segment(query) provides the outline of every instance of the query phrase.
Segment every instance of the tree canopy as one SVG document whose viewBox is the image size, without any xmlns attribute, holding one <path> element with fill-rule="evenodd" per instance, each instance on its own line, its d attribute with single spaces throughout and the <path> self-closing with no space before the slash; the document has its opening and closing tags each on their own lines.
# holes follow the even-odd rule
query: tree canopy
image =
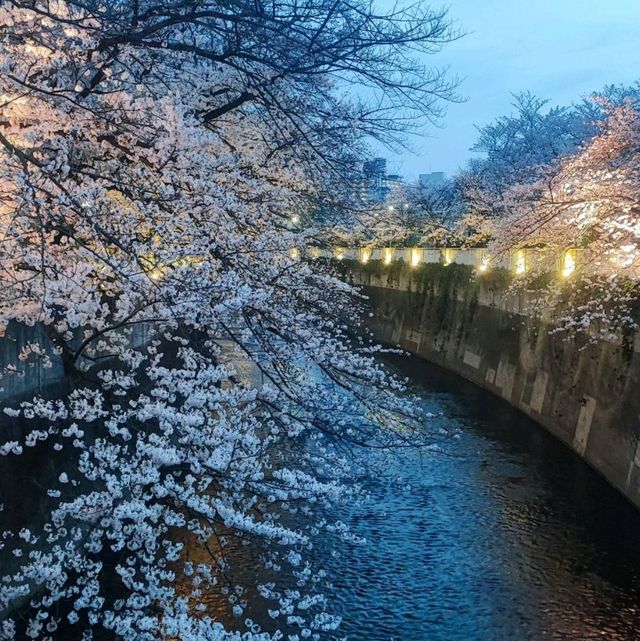
<svg viewBox="0 0 640 641">
<path fill-rule="evenodd" d="M 416 119 L 435 118 L 451 87 L 442 75 L 414 61 L 414 52 L 434 52 L 454 36 L 443 13 L 418 5 L 379 14 L 367 1 L 306 0 L 291 2 L 5 0 L 0 7 L 0 323 L 43 326 L 49 343 L 25 345 L 19 357 L 26 367 L 38 357 L 62 362 L 66 383 L 3 410 L 21 430 L 0 446 L 7 459 L 48 461 L 38 490 L 45 514 L 39 528 L 25 524 L 3 532 L 3 551 L 13 560 L 0 592 L 3 638 L 91 639 L 107 633 L 122 639 L 276 639 L 285 628 L 316 639 L 337 627 L 321 595 L 322 572 L 304 559 L 317 533 L 349 537 L 345 524 L 326 522 L 323 506 L 356 490 L 348 479 L 353 448 L 402 446 L 421 440 L 412 430 L 412 408 L 395 394 L 403 388 L 373 360 L 374 346 L 349 338 L 346 321 L 357 322 L 354 291 L 301 251 L 312 231 L 301 231 L 293 221 L 342 193 L 341 177 L 365 134 L 391 141 Z M 252 546 L 252 561 L 274 579 L 242 586 L 226 553 L 231 541 Z M 243 381 L 222 352 L 228 342 L 251 363 L 261 383 Z M 260 630 L 246 610 L 249 591 L 269 611 L 275 623 L 272 631 Z M 231 618 L 213 616 L 202 604 L 205 593 L 226 602 Z M 348 100 L 343 90 L 346 83 L 367 88 L 361 100 Z M 192 543 L 205 553 L 199 564 L 184 558 Z M 293 575 L 297 589 L 284 588 L 280 575 Z"/>
</svg>

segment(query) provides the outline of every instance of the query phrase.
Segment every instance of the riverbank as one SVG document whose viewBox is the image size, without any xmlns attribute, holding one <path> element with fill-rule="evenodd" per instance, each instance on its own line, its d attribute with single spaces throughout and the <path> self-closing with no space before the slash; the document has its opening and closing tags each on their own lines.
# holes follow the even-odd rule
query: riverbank
<svg viewBox="0 0 640 641">
<path fill-rule="evenodd" d="M 362 286 L 373 312 L 367 323 L 377 340 L 395 345 L 445 368 L 490 391 L 525 413 L 565 443 L 638 507 L 640 503 L 640 340 L 639 335 L 591 345 L 550 332 L 553 326 L 527 314 L 528 294 L 512 292 L 499 272 L 476 278 L 471 267 L 463 265 L 424 265 L 416 269 L 400 261 L 391 266 L 342 262 L 343 275 L 353 283 Z"/>
</svg>

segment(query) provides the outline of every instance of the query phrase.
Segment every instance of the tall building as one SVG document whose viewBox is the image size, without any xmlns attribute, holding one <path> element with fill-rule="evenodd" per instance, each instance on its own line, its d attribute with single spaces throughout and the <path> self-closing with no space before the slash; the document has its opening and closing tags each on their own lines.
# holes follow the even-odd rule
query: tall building
<svg viewBox="0 0 640 641">
<path fill-rule="evenodd" d="M 419 183 L 421 187 L 428 188 L 435 188 L 440 186 L 445 183 L 445 172 L 432 172 L 425 174 L 419 174 Z"/>
<path fill-rule="evenodd" d="M 384 202 L 388 196 L 394 183 L 398 183 L 402 181 L 400 175 L 387 175 L 387 162 L 385 158 L 377 157 L 363 163 L 362 172 L 361 200 L 371 200 L 379 202 Z"/>
<path fill-rule="evenodd" d="M 385 158 L 379 157 L 363 162 L 363 174 L 365 178 L 375 180 L 385 177 L 387 172 L 387 162 Z"/>
</svg>

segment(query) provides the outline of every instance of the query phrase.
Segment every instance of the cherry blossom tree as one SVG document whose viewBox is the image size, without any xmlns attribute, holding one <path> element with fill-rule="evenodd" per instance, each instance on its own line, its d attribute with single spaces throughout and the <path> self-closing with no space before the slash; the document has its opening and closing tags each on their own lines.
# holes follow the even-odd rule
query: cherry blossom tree
<svg viewBox="0 0 640 641">
<path fill-rule="evenodd" d="M 334 227 L 335 241 L 343 245 L 370 245 L 380 247 L 388 246 L 469 247 L 485 246 L 493 236 L 493 225 L 490 218 L 468 210 L 458 188 L 457 179 L 453 178 L 439 186 L 423 186 L 416 183 L 401 183 L 393 188 L 388 199 L 382 203 L 372 203 L 353 212 L 341 226 Z"/>
<path fill-rule="evenodd" d="M 43 326 L 50 345 L 25 345 L 20 357 L 27 362 L 45 351 L 64 365 L 65 384 L 4 408 L 5 418 L 22 431 L 0 442 L 5 459 L 23 461 L 32 447 L 56 472 L 41 489 L 42 521 L 4 530 L 0 549 L 9 569 L 0 580 L 2 638 L 62 639 L 114 637 L 124 639 L 236 639 L 321 638 L 338 626 L 321 594 L 322 571 L 306 558 L 316 536 L 350 537 L 347 527 L 326 518 L 327 505 L 358 492 L 351 478 L 354 450 L 419 444 L 411 404 L 398 398 L 403 385 L 385 373 L 372 357 L 377 348 L 347 335 L 358 314 L 354 291 L 306 256 L 303 248 L 313 233 L 297 223 L 337 193 L 349 148 L 364 134 L 387 138 L 403 131 L 405 122 L 388 120 L 401 102 L 408 121 L 433 117 L 451 88 L 442 75 L 410 61 L 409 51 L 436 51 L 453 36 L 442 13 L 419 7 L 379 14 L 365 1 L 246 2 L 125 0 L 8 0 L 0 6 L 0 323 Z M 257 579 L 243 582 L 233 557 L 248 545 Z M 342 92 L 346 82 L 369 87 L 371 101 L 347 101 Z M 252 366 L 250 381 L 224 355 L 228 343 Z M 222 604 L 214 613 L 204 604 L 212 598 Z"/>
<path fill-rule="evenodd" d="M 577 149 L 582 142 L 595 134 L 595 113 L 586 113 L 586 103 L 579 108 L 571 107 L 548 107 L 548 101 L 526 92 L 514 95 L 513 113 L 478 128 L 478 138 L 471 150 L 483 155 L 469 161 L 468 165 L 457 178 L 457 183 L 467 209 L 473 213 L 490 218 L 501 218 L 505 212 L 502 207 L 504 193 L 515 184 L 524 184 L 537 180 L 540 168 Z"/>
<path fill-rule="evenodd" d="M 610 272 L 633 272 L 637 267 L 637 253 L 640 236 L 640 185 L 637 179 L 640 145 L 640 114 L 632 104 L 626 104 L 611 109 L 602 126 L 602 131 L 576 153 L 565 158 L 558 165 L 540 167 L 541 178 L 536 182 L 524 185 L 514 184 L 504 201 L 510 213 L 500 231 L 501 241 L 508 244 L 539 243 L 562 250 L 578 246 L 588 246 L 593 269 Z"/>
<path fill-rule="evenodd" d="M 506 192 L 516 185 L 524 185 L 537 182 L 548 176 L 550 167 L 556 166 L 560 160 L 576 153 L 595 136 L 601 132 L 601 125 L 606 119 L 608 109 L 628 103 L 637 104 L 640 100 L 637 86 L 622 86 L 612 85 L 590 95 L 579 102 L 568 106 L 549 106 L 549 101 L 527 92 L 514 95 L 513 112 L 479 128 L 478 138 L 471 150 L 483 155 L 471 160 L 467 167 L 456 176 L 457 187 L 468 211 L 489 217 L 500 218 L 506 214 L 504 198 Z"/>
<path fill-rule="evenodd" d="M 620 326 L 635 327 L 638 315 L 634 311 L 639 295 L 640 261 L 640 111 L 633 100 L 626 99 L 620 104 L 603 103 L 604 117 L 598 124 L 599 133 L 577 151 L 557 161 L 537 168 L 538 178 L 532 182 L 515 183 L 506 191 L 502 205 L 507 214 L 499 223 L 492 251 L 497 254 L 514 249 L 528 247 L 543 247 L 545 258 L 532 271 L 532 276 L 557 261 L 569 263 L 560 267 L 565 276 L 574 279 L 564 302 L 570 307 L 570 313 L 557 319 L 561 327 L 584 330 L 609 337 Z"/>
</svg>

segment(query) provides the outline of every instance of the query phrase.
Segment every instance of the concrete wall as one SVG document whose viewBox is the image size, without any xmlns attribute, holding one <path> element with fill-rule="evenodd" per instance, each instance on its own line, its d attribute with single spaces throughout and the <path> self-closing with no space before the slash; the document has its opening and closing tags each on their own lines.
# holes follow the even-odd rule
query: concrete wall
<svg viewBox="0 0 640 641">
<path fill-rule="evenodd" d="M 64 374 L 62 359 L 54 353 L 53 345 L 47 336 L 45 330 L 41 325 L 29 326 L 10 321 L 4 336 L 0 337 L 0 406 L 14 400 L 43 390 L 63 380 Z M 149 341 L 149 326 L 144 323 L 140 323 L 132 327 L 130 338 L 130 346 L 141 346 Z M 43 349 L 41 354 L 33 352 L 21 360 L 21 354 L 28 344 L 37 344 Z"/>
<path fill-rule="evenodd" d="M 394 265 L 392 269 L 350 262 L 341 267 L 352 282 L 363 285 L 374 313 L 368 324 L 378 340 L 396 345 L 452 371 L 498 395 L 527 414 L 564 442 L 640 508 L 640 335 L 626 336 L 615 342 L 602 342 L 589 347 L 586 341 L 548 333 L 552 325 L 528 316 L 526 295 L 508 294 L 506 287 L 495 279 L 473 276 L 473 269 L 460 266 L 423 266 L 416 270 L 407 265 Z"/>
<path fill-rule="evenodd" d="M 40 390 L 49 385 L 61 380 L 63 376 L 63 367 L 61 359 L 53 353 L 53 348 L 42 326 L 32 326 L 11 322 L 8 326 L 4 336 L 0 339 L 0 403 Z M 30 343 L 41 345 L 45 351 L 42 355 L 32 353 L 22 361 L 20 357 L 22 350 Z"/>
</svg>

